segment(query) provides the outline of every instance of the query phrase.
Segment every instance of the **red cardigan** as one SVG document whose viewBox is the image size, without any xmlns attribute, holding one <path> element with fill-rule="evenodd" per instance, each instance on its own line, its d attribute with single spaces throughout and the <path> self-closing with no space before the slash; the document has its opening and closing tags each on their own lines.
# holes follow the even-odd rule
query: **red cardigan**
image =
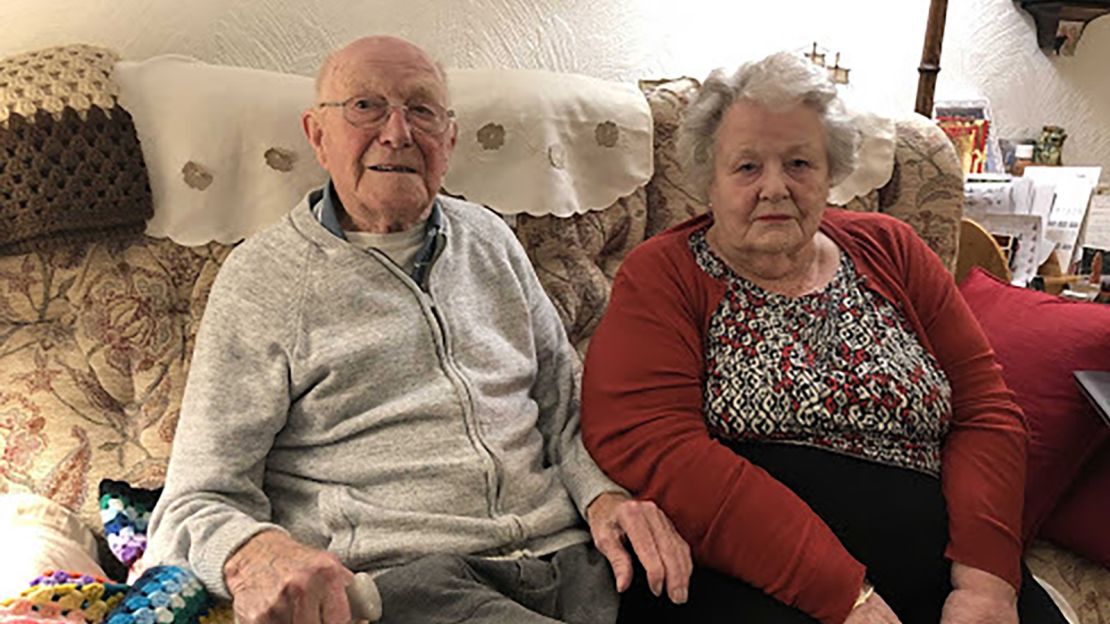
<svg viewBox="0 0 1110 624">
<path fill-rule="evenodd" d="M 698 267 L 688 244 L 688 235 L 711 220 L 702 215 L 644 242 L 627 257 L 615 279 L 608 310 L 591 340 L 585 365 L 581 424 L 585 446 L 607 474 L 641 498 L 656 501 L 692 547 L 696 562 L 746 581 L 823 622 L 842 622 L 851 610 L 866 569 L 848 553 L 826 524 L 795 494 L 764 471 L 710 438 L 703 416 L 704 346 L 708 322 L 726 291 L 726 283 L 711 278 Z M 908 225 L 889 216 L 829 208 L 820 227 L 851 258 L 867 286 L 897 306 L 907 318 L 924 346 L 938 359 L 952 386 L 952 422 L 942 448 L 942 488 L 948 506 L 950 537 L 946 555 L 953 560 L 994 574 L 1020 587 L 1020 532 L 1027 438 L 1023 415 L 1005 386 L 991 348 L 946 268 Z"/>
</svg>

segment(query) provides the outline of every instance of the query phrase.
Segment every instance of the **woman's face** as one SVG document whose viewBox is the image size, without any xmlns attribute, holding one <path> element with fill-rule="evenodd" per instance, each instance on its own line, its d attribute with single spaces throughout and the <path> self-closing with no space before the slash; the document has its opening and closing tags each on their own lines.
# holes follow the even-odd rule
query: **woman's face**
<svg viewBox="0 0 1110 624">
<path fill-rule="evenodd" d="M 818 114 L 810 108 L 800 104 L 781 110 L 773 110 L 760 104 L 742 100 L 731 105 L 725 112 L 715 136 L 714 169 L 709 194 L 714 221 L 711 231 L 713 240 L 728 255 L 795 253 L 813 240 L 826 204 L 829 188 L 829 174 L 826 131 Z"/>
</svg>

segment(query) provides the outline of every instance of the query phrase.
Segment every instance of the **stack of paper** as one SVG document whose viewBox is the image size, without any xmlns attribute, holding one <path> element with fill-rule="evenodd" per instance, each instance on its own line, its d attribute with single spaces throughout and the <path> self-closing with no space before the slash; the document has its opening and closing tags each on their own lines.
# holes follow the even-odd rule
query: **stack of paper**
<svg viewBox="0 0 1110 624">
<path fill-rule="evenodd" d="M 1014 285 L 1025 286 L 1034 277 L 1039 266 L 1045 262 L 1055 249 L 1062 264 L 1069 265 L 1081 255 L 1078 237 L 1101 172 L 1101 167 L 1025 167 L 1024 177 L 1014 178 L 1008 176 L 988 175 L 969 176 L 965 186 L 965 215 L 979 223 L 992 234 L 1008 236 L 1017 240 L 1017 248 L 1010 261 Z M 1110 195 L 1104 215 L 1100 210 L 1098 218 L 1087 226 L 1096 240 L 1110 242 Z"/>
<path fill-rule="evenodd" d="M 1097 186 L 1102 167 L 1027 167 L 1024 172 L 1024 177 L 1032 179 L 1036 183 L 1051 183 L 1055 189 L 1046 232 L 1046 237 L 1055 244 L 1059 261 L 1065 266 L 1069 266 L 1078 260 L 1081 254 L 1081 248 L 1077 245 L 1079 233 L 1087 214 L 1092 195 Z"/>
</svg>

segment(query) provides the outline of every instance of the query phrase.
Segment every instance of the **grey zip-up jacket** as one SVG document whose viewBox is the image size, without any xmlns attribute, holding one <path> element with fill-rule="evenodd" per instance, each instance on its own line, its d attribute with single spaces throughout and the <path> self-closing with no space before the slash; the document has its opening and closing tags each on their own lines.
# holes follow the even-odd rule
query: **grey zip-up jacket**
<svg viewBox="0 0 1110 624">
<path fill-rule="evenodd" d="M 243 542 L 264 529 L 281 528 L 308 545 L 333 551 L 351 570 L 376 572 L 434 553 L 465 553 L 493 556 L 543 554 L 590 539 L 581 518 L 587 505 L 602 491 L 624 491 L 607 479 L 588 456 L 579 439 L 577 357 L 518 240 L 498 217 L 479 206 L 441 196 L 443 244 L 423 289 L 380 252 L 358 249 L 327 231 L 309 212 L 321 192 L 315 191 L 278 223 L 243 243 L 230 254 L 213 286 L 194 351 L 164 491 L 152 517 L 150 555 L 155 562 L 190 565 L 211 592 L 228 598 L 222 572 L 225 561 Z"/>
</svg>

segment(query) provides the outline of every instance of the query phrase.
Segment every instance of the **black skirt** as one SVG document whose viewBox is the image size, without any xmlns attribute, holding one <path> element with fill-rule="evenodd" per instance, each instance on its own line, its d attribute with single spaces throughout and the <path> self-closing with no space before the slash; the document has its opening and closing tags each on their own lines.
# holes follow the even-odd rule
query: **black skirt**
<svg viewBox="0 0 1110 624">
<path fill-rule="evenodd" d="M 904 624 L 938 623 L 945 599 L 950 591 L 950 563 L 943 555 L 948 542 L 948 517 L 940 479 L 914 470 L 880 464 L 812 447 L 779 443 L 721 443 L 769 473 L 803 499 L 831 529 L 848 551 L 868 568 L 867 577 Z M 686 606 L 676 607 L 649 594 L 641 571 L 622 603 L 621 622 L 814 622 L 811 618 L 743 582 L 704 568 L 697 568 L 691 580 L 690 598 Z M 1044 591 L 1023 566 L 1023 585 L 1018 604 L 1022 622 L 1064 624 L 1064 619 Z"/>
</svg>

